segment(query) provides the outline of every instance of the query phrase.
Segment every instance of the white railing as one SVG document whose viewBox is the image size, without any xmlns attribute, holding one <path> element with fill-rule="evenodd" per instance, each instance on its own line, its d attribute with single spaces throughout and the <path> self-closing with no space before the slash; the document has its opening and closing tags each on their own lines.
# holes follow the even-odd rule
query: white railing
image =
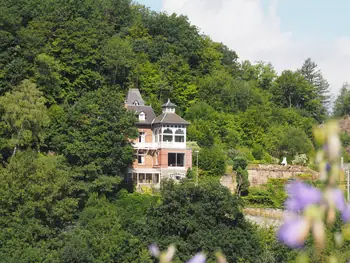
<svg viewBox="0 0 350 263">
<path fill-rule="evenodd" d="M 133 143 L 134 148 L 139 149 L 159 149 L 163 148 L 174 149 L 186 149 L 186 143 L 167 142 L 154 142 L 150 143 L 142 142 L 135 142 L 137 143 Z"/>
<path fill-rule="evenodd" d="M 157 149 L 159 148 L 158 143 L 152 142 L 153 143 L 139 142 L 135 142 L 137 143 L 133 143 L 134 148 L 141 149 Z"/>
<path fill-rule="evenodd" d="M 173 142 L 160 142 L 159 144 L 159 148 L 163 148 L 178 149 L 186 149 L 186 144 L 185 142 L 181 143 Z"/>
</svg>

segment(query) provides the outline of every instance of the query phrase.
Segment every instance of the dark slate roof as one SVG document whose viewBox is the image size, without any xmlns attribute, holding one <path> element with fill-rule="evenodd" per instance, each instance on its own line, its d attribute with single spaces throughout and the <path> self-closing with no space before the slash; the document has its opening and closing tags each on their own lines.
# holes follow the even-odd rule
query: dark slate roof
<svg viewBox="0 0 350 263">
<path fill-rule="evenodd" d="M 132 110 L 134 110 L 138 117 L 139 113 L 144 112 L 145 114 L 145 121 L 138 121 L 139 124 L 143 124 L 141 123 L 147 124 L 151 124 L 153 120 L 154 120 L 156 116 L 154 112 L 152 107 L 150 106 L 129 106 L 128 104 L 127 109 Z"/>
<path fill-rule="evenodd" d="M 162 107 L 177 107 L 177 105 L 176 105 L 169 100 L 171 99 L 168 99 L 167 103 L 163 104 Z"/>
<path fill-rule="evenodd" d="M 138 101 L 140 107 L 145 105 L 144 100 L 143 100 L 141 95 L 139 89 L 129 89 L 128 93 L 126 97 L 126 104 L 129 105 L 134 105 L 134 102 L 137 101 Z"/>
<path fill-rule="evenodd" d="M 153 120 L 152 124 L 176 124 L 189 125 L 189 122 L 188 122 L 175 113 L 173 113 L 165 112 L 160 115 Z"/>
</svg>

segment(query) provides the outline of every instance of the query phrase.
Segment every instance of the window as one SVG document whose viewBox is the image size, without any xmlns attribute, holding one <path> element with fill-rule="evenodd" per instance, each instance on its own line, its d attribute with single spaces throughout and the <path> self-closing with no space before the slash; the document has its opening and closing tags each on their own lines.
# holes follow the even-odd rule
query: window
<svg viewBox="0 0 350 263">
<path fill-rule="evenodd" d="M 145 113 L 143 112 L 142 111 L 139 115 L 139 121 L 145 121 Z"/>
<path fill-rule="evenodd" d="M 154 184 L 158 184 L 159 182 L 159 176 L 160 178 L 159 174 L 154 174 L 153 177 L 153 182 Z"/>
<path fill-rule="evenodd" d="M 137 155 L 138 160 L 138 164 L 145 164 L 145 153 L 142 149 L 142 152 L 141 149 L 138 153 L 138 157 Z"/>
<path fill-rule="evenodd" d="M 158 142 L 158 129 L 155 129 L 154 132 L 154 141 L 157 142 Z"/>
<path fill-rule="evenodd" d="M 140 173 L 139 176 L 139 182 L 142 183 L 146 183 L 146 177 L 144 173 Z"/>
<path fill-rule="evenodd" d="M 184 167 L 184 163 L 185 155 L 184 153 L 168 153 L 168 166 L 171 167 Z"/>
<path fill-rule="evenodd" d="M 139 132 L 139 143 L 144 143 L 145 141 L 145 132 Z"/>
<path fill-rule="evenodd" d="M 168 128 L 164 130 L 163 133 L 163 142 L 172 142 L 173 137 L 172 133 L 173 134 L 172 130 Z"/>
<path fill-rule="evenodd" d="M 139 102 L 137 100 L 132 103 L 134 104 L 132 105 L 139 106 Z"/>
<path fill-rule="evenodd" d="M 146 176 L 146 183 L 152 183 L 153 180 L 152 175 L 151 173 L 147 173 Z"/>
<path fill-rule="evenodd" d="M 145 162 L 145 157 L 141 155 L 138 155 L 138 164 L 144 164 Z"/>
<path fill-rule="evenodd" d="M 175 133 L 175 142 L 180 143 L 184 143 L 185 141 L 184 135 L 184 131 L 181 129 L 177 129 Z"/>
</svg>

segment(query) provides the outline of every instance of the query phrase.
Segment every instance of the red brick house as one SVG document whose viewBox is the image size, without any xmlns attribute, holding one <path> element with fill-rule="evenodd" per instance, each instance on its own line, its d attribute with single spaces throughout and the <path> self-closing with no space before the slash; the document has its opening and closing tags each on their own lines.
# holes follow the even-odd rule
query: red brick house
<svg viewBox="0 0 350 263">
<path fill-rule="evenodd" d="M 187 170 L 192 167 L 192 150 L 186 147 L 186 131 L 189 123 L 178 115 L 176 113 L 176 105 L 169 100 L 162 107 L 163 111 L 161 115 L 156 116 L 151 106 L 146 106 L 138 89 L 130 89 L 125 100 L 125 107 L 129 110 L 133 110 L 138 118 L 137 126 L 139 133 L 138 137 L 133 143 L 136 158 L 133 165 L 128 171 L 128 179 L 130 179 L 138 186 L 152 186 L 159 187 L 161 180 L 165 178 L 171 178 L 175 180 L 180 180 L 185 177 Z"/>
</svg>

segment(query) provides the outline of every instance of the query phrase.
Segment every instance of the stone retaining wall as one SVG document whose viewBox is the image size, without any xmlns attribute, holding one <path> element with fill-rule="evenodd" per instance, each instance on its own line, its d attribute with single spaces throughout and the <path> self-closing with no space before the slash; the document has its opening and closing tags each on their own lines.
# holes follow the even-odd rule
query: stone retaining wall
<svg viewBox="0 0 350 263">
<path fill-rule="evenodd" d="M 256 186 L 261 185 L 267 183 L 269 178 L 278 179 L 276 178 L 284 179 L 288 179 L 300 174 L 310 174 L 313 180 L 317 179 L 318 173 L 306 167 L 290 165 L 286 166 L 278 165 L 262 165 L 249 165 L 247 168 L 249 181 L 251 186 Z"/>
</svg>

